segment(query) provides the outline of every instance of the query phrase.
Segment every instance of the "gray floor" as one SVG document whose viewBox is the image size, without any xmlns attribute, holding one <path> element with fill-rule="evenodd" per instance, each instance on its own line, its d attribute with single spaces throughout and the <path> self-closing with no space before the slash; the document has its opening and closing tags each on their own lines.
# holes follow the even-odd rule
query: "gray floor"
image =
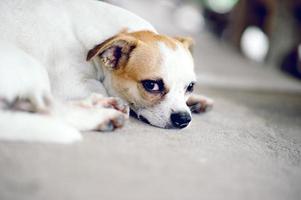
<svg viewBox="0 0 301 200">
<path fill-rule="evenodd" d="M 301 124 L 301 96 L 225 90 L 203 90 L 216 99 L 216 107 L 208 114 L 195 116 L 190 127 L 181 131 L 157 129 L 143 124 L 132 119 L 125 128 L 113 133 L 88 133 L 84 135 L 84 141 L 70 146 L 47 144 L 0 143 L 0 199 L 46 199 L 80 199 L 198 199 L 300 199 L 301 195 L 301 152 L 301 136 L 300 132 Z"/>
<path fill-rule="evenodd" d="M 0 142 L 0 200 L 7 200 L 38 200 L 42 200 L 123 199 L 136 200 L 147 199 L 153 200 L 188 199 L 287 199 L 301 199 L 301 83 L 279 73 L 272 67 L 258 65 L 245 60 L 228 48 L 218 43 L 209 35 L 205 33 L 198 39 L 195 55 L 200 84 L 195 91 L 215 98 L 215 108 L 207 114 L 195 115 L 189 128 L 182 130 L 165 130 L 152 127 L 131 119 L 126 127 L 113 133 L 84 133 L 84 141 L 73 145 L 35 144 L 12 142 Z"/>
</svg>

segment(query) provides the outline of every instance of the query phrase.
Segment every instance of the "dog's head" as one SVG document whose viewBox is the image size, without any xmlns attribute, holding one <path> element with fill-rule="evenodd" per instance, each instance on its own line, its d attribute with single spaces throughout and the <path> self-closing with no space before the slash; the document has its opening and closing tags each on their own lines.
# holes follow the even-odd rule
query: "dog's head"
<svg viewBox="0 0 301 200">
<path fill-rule="evenodd" d="M 132 111 L 136 114 L 138 118 L 155 126 L 165 128 L 183 128 L 187 126 L 191 120 L 191 113 L 189 108 L 186 103 L 196 81 L 193 61 L 190 50 L 191 39 L 178 37 L 174 38 L 153 33 L 149 31 L 140 31 L 129 33 L 121 33 L 107 40 L 91 49 L 88 54 L 87 60 L 93 59 L 100 64 L 105 75 L 104 84 L 109 94 L 113 96 L 117 96 L 128 102 Z"/>
</svg>

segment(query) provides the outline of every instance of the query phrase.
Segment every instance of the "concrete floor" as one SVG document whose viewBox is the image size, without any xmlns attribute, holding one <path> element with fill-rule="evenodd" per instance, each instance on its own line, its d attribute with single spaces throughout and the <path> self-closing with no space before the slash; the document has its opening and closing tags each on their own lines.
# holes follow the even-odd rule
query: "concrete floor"
<svg viewBox="0 0 301 200">
<path fill-rule="evenodd" d="M 68 146 L 49 144 L 33 144 L 0 142 L 0 199 L 7 200 L 29 199 L 33 200 L 70 199 L 74 200 L 89 199 L 152 199 L 253 199 L 300 199 L 301 195 L 300 187 L 301 183 L 301 95 L 289 95 L 228 90 L 205 89 L 201 89 L 216 100 L 216 106 L 210 113 L 202 115 L 195 115 L 191 127 L 179 131 L 158 129 L 141 123 L 132 118 L 126 127 L 113 133 L 85 133 L 83 142 Z"/>
<path fill-rule="evenodd" d="M 215 107 L 210 113 L 194 116 L 192 124 L 185 130 L 166 130 L 155 128 L 131 118 L 126 127 L 113 133 L 84 133 L 84 141 L 73 145 L 33 144 L 14 142 L 0 142 L 0 200 L 45 200 L 120 199 L 138 200 L 143 199 L 159 200 L 172 199 L 238 199 L 250 199 L 297 200 L 301 199 L 301 83 L 279 73 L 272 67 L 258 65 L 245 60 L 227 47 L 217 42 L 205 32 L 197 40 L 195 55 L 196 59 L 196 71 L 199 76 L 199 83 L 196 92 L 205 94 L 215 99 Z"/>
</svg>

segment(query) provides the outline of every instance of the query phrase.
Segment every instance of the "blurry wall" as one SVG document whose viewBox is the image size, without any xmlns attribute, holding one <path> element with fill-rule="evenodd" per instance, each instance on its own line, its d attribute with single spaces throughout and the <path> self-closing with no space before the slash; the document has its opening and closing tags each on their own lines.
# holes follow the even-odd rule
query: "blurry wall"
<svg viewBox="0 0 301 200">
<path fill-rule="evenodd" d="M 210 30 L 220 38 L 228 42 L 249 58 L 261 62 L 268 62 L 288 73 L 296 77 L 301 78 L 301 66 L 300 62 L 301 52 L 300 42 L 301 42 L 301 0 L 238 0 L 214 0 L 215 4 L 219 4 L 216 2 L 228 2 L 234 6 L 231 9 L 225 10 L 216 9 L 213 4 L 210 4 L 211 0 L 203 0 L 202 2 L 204 6 L 205 14 Z"/>
<path fill-rule="evenodd" d="M 225 42 L 234 47 L 243 55 L 247 58 L 260 63 L 267 62 L 286 73 L 301 79 L 301 0 L 151 0 L 105 0 L 107 1 L 133 11 L 154 24 L 159 31 L 166 34 L 183 34 L 192 35 L 196 37 L 204 31 L 209 31 L 219 40 Z"/>
</svg>

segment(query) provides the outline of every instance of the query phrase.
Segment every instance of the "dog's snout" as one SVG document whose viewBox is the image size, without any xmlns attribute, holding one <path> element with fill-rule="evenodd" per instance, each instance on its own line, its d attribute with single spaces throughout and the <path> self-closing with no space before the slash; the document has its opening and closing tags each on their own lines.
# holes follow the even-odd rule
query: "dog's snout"
<svg viewBox="0 0 301 200">
<path fill-rule="evenodd" d="M 176 113 L 172 113 L 170 117 L 171 119 L 171 121 L 174 127 L 179 128 L 184 128 L 188 125 L 191 120 L 191 115 L 187 112 L 174 112 Z"/>
</svg>

